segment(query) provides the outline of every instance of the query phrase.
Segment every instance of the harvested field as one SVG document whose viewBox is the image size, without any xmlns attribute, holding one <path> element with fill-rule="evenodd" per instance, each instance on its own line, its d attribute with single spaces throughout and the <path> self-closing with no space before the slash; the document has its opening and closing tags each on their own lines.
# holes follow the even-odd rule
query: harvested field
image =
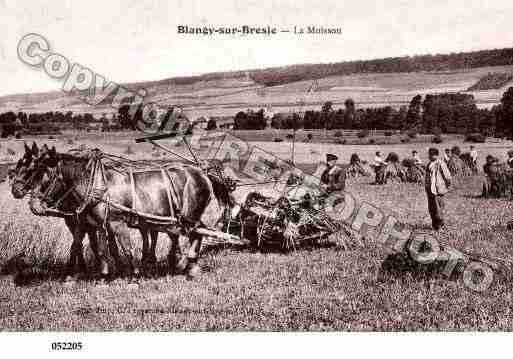
<svg viewBox="0 0 513 359">
<path fill-rule="evenodd" d="M 5 271 L 0 280 L 0 328 L 7 330 L 82 330 L 117 329 L 168 330 L 172 329 L 241 330 L 513 330 L 512 284 L 506 280 L 494 283 L 488 291 L 481 293 L 471 291 L 458 280 L 447 280 L 440 276 L 419 276 L 414 272 L 393 273 L 388 271 L 387 249 L 370 238 L 362 248 L 346 251 L 338 247 L 301 250 L 287 254 L 279 253 L 262 253 L 228 248 L 206 251 L 201 260 L 204 275 L 197 281 L 187 281 L 181 276 L 138 279 L 120 278 L 105 286 L 89 280 L 63 282 L 44 273 L 32 280 L 29 285 L 16 285 L 14 273 L 10 269 L 33 264 L 62 264 L 66 260 L 71 238 L 60 219 L 34 217 L 24 201 L 13 200 L 6 182 L 0 185 L 0 229 L 0 261 Z M 513 202 L 502 199 L 480 199 L 483 177 L 479 175 L 459 178 L 447 201 L 447 228 L 436 236 L 440 241 L 462 250 L 513 260 L 512 230 L 505 225 L 513 219 Z M 424 189 L 415 184 L 393 183 L 382 186 L 372 185 L 373 177 L 361 177 L 348 183 L 348 190 L 360 201 L 366 201 L 395 216 L 410 228 L 431 233 Z M 394 150 L 402 158 L 408 156 L 415 144 L 392 146 L 317 146 L 320 159 L 328 151 L 338 154 L 342 163 L 348 163 L 351 153 L 358 153 L 361 159 L 371 161 L 376 148 L 385 154 Z M 129 138 L 121 138 L 104 149 L 108 152 L 122 153 L 131 145 L 134 158 L 151 157 L 151 147 L 135 145 Z M 513 144 L 509 142 L 477 144 L 481 159 L 489 153 L 501 158 Z M 316 145 L 298 144 L 297 161 L 303 169 L 313 169 L 317 160 L 310 152 Z M 129 230 L 122 241 L 134 256 L 140 256 L 141 245 L 138 235 Z M 286 156 L 289 146 L 282 143 L 264 143 L 265 148 L 274 153 Z M 157 250 L 159 258 L 164 259 L 168 242 L 162 239 Z M 75 143 L 93 143 L 103 148 L 102 140 L 82 138 Z M 66 148 L 66 140 L 56 140 L 56 145 L 62 149 Z M 426 157 L 425 148 L 417 148 L 424 161 Z"/>
</svg>

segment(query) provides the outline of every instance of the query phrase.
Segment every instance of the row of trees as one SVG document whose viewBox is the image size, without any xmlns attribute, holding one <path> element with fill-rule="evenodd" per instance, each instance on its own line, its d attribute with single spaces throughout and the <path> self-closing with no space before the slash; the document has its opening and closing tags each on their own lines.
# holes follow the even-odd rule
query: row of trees
<svg viewBox="0 0 513 359">
<path fill-rule="evenodd" d="M 118 110 L 117 114 L 108 118 L 104 115 L 96 119 L 91 113 L 75 114 L 70 111 L 66 112 L 52 111 L 41 113 L 29 113 L 21 112 L 15 113 L 11 111 L 0 114 L 0 132 L 3 138 L 14 135 L 18 133 L 45 133 L 59 130 L 60 129 L 88 129 L 90 124 L 99 124 L 96 127 L 104 131 L 128 129 L 135 129 L 142 124 L 153 121 L 143 121 L 143 112 L 141 107 L 132 113 L 129 105 L 123 105 Z M 173 112 L 173 108 L 169 108 L 165 113 L 159 115 L 159 119 L 161 122 L 162 130 L 168 130 L 177 125 L 175 120 L 178 115 Z M 157 113 L 149 113 L 150 119 L 156 119 Z"/>
<path fill-rule="evenodd" d="M 107 129 L 115 127 L 119 129 L 117 118 L 115 117 L 109 120 L 104 116 L 98 119 L 94 117 L 91 113 L 75 114 L 70 111 L 66 112 L 52 111 L 41 113 L 27 113 L 21 111 L 17 113 L 11 111 L 0 114 L 0 133 L 2 137 L 6 137 L 24 133 L 53 133 L 65 128 L 82 129 L 87 128 L 88 124 L 102 122 L 102 128 Z"/>
<path fill-rule="evenodd" d="M 268 126 L 279 129 L 339 129 L 414 130 L 420 133 L 480 133 L 487 136 L 513 137 L 513 87 L 510 87 L 504 94 L 499 104 L 490 109 L 478 109 L 473 94 L 450 93 L 412 97 L 409 106 L 403 106 L 398 110 L 389 106 L 375 108 L 357 109 L 354 100 L 346 99 L 344 108 L 334 109 L 332 102 L 326 102 L 320 111 L 306 111 L 303 117 L 296 113 L 276 113 L 271 119 L 267 118 L 264 110 L 241 112 L 237 113 L 234 119 L 234 129 L 262 130 Z M 3 137 L 14 135 L 21 130 L 34 129 L 41 131 L 57 128 L 69 127 L 78 129 L 87 127 L 87 123 L 102 122 L 104 130 L 109 128 L 124 129 L 134 129 L 136 123 L 142 123 L 143 117 L 142 109 L 138 109 L 132 117 L 129 106 L 125 105 L 119 108 L 117 116 L 109 120 L 104 117 L 96 120 L 92 114 L 74 114 L 70 111 L 64 113 L 57 111 L 43 113 L 7 112 L 0 114 L 0 128 Z M 175 117 L 180 116 L 170 109 L 160 117 L 162 130 L 169 130 L 178 123 Z M 216 128 L 216 122 L 209 119 L 208 128 L 212 129 Z"/>
<path fill-rule="evenodd" d="M 463 71 L 470 68 L 511 65 L 513 57 L 513 48 L 507 48 L 463 53 L 428 55 L 409 57 L 402 57 L 323 64 L 296 65 L 252 71 L 250 75 L 256 83 L 272 86 L 298 81 L 310 80 L 324 78 L 329 76 L 357 74 L 362 73 L 386 73 L 432 71 Z"/>
<path fill-rule="evenodd" d="M 332 102 L 326 102 L 320 111 L 316 111 L 310 110 L 305 112 L 302 118 L 297 114 L 288 115 L 286 114 L 278 114 L 274 116 L 271 122 L 271 128 L 290 128 L 321 129 L 389 129 L 393 130 L 402 129 L 406 120 L 407 112 L 407 107 L 402 107 L 399 111 L 389 106 L 385 107 L 361 109 L 357 110 L 354 102 L 351 98 L 345 101 L 345 109 L 334 110 Z"/>
<path fill-rule="evenodd" d="M 413 97 L 408 106 L 403 106 L 399 109 L 395 109 L 390 106 L 373 108 L 357 109 L 353 100 L 345 100 L 345 108 L 333 109 L 333 102 L 326 102 L 320 111 L 308 110 L 301 116 L 296 113 L 279 113 L 274 115 L 270 121 L 266 120 L 263 110 L 256 112 L 240 112 L 235 116 L 234 129 L 264 129 L 268 124 L 271 128 L 284 129 L 351 129 L 363 130 L 367 129 L 386 130 L 414 130 L 420 133 L 480 133 L 487 136 L 513 137 L 513 88 L 510 88 L 503 96 L 501 103 L 490 109 L 479 109 L 472 94 L 448 93 Z"/>
<path fill-rule="evenodd" d="M 264 115 L 264 110 L 262 109 L 255 112 L 256 111 L 249 110 L 245 112 L 241 111 L 237 113 L 234 119 L 234 124 L 233 129 L 240 129 L 259 130 L 267 128 L 267 121 Z"/>
</svg>

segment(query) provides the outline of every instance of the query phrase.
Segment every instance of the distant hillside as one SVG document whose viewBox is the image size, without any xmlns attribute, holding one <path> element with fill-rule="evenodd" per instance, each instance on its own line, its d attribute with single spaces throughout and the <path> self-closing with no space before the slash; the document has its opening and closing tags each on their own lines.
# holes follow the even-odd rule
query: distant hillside
<svg viewBox="0 0 513 359">
<path fill-rule="evenodd" d="M 268 86 L 283 84 L 297 81 L 314 79 L 337 75 L 347 75 L 363 73 L 397 73 L 430 71 L 445 71 L 492 66 L 503 66 L 513 64 L 513 48 L 488 50 L 472 52 L 441 55 L 427 55 L 411 57 L 386 58 L 382 59 L 356 61 L 325 64 L 298 65 L 252 71 L 251 76 L 256 82 Z"/>
<path fill-rule="evenodd" d="M 468 91 L 476 91 L 493 90 L 500 89 L 507 85 L 509 82 L 513 81 L 513 73 L 500 73 L 494 72 L 496 73 L 489 73 L 483 77 L 475 84 L 468 89 Z"/>
<path fill-rule="evenodd" d="M 168 106 L 179 106 L 194 116 L 219 116 L 232 115 L 239 110 L 254 109 L 271 106 L 277 111 L 295 110 L 311 83 L 312 78 L 318 80 L 318 87 L 309 95 L 305 109 L 316 109 L 326 101 L 342 105 L 347 98 L 352 98 L 358 106 L 367 107 L 389 105 L 397 107 L 408 104 L 412 97 L 418 94 L 473 91 L 479 106 L 491 106 L 498 103 L 504 91 L 500 87 L 507 84 L 509 77 L 503 74 L 513 74 L 513 48 L 453 54 L 416 56 L 320 64 L 308 64 L 242 71 L 220 72 L 194 76 L 168 78 L 162 80 L 122 84 L 133 90 L 145 88 L 148 94 L 146 100 Z M 0 111 L 44 112 L 57 110 L 98 115 L 115 111 L 112 107 L 99 105 L 92 107 L 84 103 L 78 96 L 66 94 L 60 91 L 42 93 L 19 94 L 0 97 Z"/>
<path fill-rule="evenodd" d="M 334 76 L 370 73 L 397 73 L 446 71 L 487 67 L 513 65 L 513 47 L 503 49 L 485 50 L 479 51 L 448 54 L 426 55 L 416 56 L 340 62 L 324 64 L 303 64 L 243 71 L 211 73 L 197 76 L 178 77 L 157 81 L 127 85 L 134 87 L 148 87 L 158 85 L 186 85 L 202 81 L 224 80 L 228 78 L 237 78 L 247 75 L 258 84 L 268 86 L 274 86 L 293 82 L 316 79 Z"/>
<path fill-rule="evenodd" d="M 223 80 L 229 78 L 237 78 L 248 74 L 257 84 L 272 86 L 300 81 L 324 78 L 330 76 L 359 74 L 366 73 L 394 73 L 446 71 L 487 67 L 513 65 L 513 47 L 504 49 L 484 50 L 480 51 L 448 54 L 427 55 L 353 61 L 340 62 L 324 64 L 303 64 L 243 71 L 211 73 L 197 76 L 178 77 L 157 81 L 126 85 L 133 87 L 148 87 L 158 85 L 186 85 L 201 81 Z"/>
</svg>

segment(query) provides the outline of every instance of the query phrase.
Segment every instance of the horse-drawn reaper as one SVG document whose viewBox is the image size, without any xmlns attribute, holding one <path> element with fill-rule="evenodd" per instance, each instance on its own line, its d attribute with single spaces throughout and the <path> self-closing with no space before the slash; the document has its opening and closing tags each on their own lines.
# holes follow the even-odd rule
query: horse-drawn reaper
<svg viewBox="0 0 513 359">
<path fill-rule="evenodd" d="M 199 273 L 198 258 L 203 238 L 205 244 L 226 244 L 253 245 L 259 248 L 278 247 L 284 249 L 292 249 L 303 243 L 317 243 L 335 234 L 354 239 L 349 229 L 330 218 L 319 206 L 319 202 L 306 195 L 299 199 L 283 197 L 273 199 L 254 192 L 248 194 L 242 203 L 236 203 L 231 193 L 236 187 L 218 165 L 203 166 L 199 163 L 170 161 L 135 161 L 102 152 L 96 149 L 59 153 L 45 146 L 40 150 L 34 145 L 31 149 L 26 146 L 25 155 L 17 164 L 12 182 L 12 194 L 19 199 L 30 193 L 30 207 L 34 214 L 64 218 L 73 236 L 70 258 L 70 269 L 78 262 L 83 268 L 82 241 L 86 233 L 102 273 L 107 275 L 110 271 L 107 253 L 120 265 L 120 260 L 116 239 L 120 235 L 119 228 L 126 226 L 139 229 L 143 240 L 143 262 L 154 262 L 157 236 L 159 232 L 166 233 L 170 240 L 168 259 L 171 273 L 178 269 L 193 277 Z M 188 237 L 190 246 L 177 265 L 176 255 L 179 235 Z"/>
</svg>

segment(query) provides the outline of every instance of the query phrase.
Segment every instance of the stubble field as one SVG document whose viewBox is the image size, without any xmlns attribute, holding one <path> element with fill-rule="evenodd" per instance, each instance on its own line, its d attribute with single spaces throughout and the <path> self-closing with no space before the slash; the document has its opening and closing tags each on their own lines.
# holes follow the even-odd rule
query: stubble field
<svg viewBox="0 0 513 359">
<path fill-rule="evenodd" d="M 382 267 L 388 255 L 387 249 L 370 238 L 364 242 L 364 247 L 346 251 L 338 247 L 301 250 L 291 253 L 265 253 L 229 248 L 206 251 L 200 260 L 204 273 L 198 280 L 188 281 L 182 276 L 163 276 L 152 279 L 120 278 L 106 285 L 90 280 L 64 282 L 46 273 L 24 285 L 17 285 L 10 268 L 33 262 L 55 266 L 66 261 L 71 238 L 60 219 L 34 217 L 25 201 L 12 199 L 7 182 L 0 185 L 0 263 L 5 270 L 0 280 L 0 328 L 6 330 L 320 330 L 513 330 L 511 283 L 499 280 L 483 293 L 472 292 L 459 280 L 448 280 L 438 276 L 420 278 L 409 271 L 396 276 L 383 272 Z M 505 226 L 513 217 L 511 201 L 477 198 L 481 191 L 482 176 L 459 178 L 447 199 L 447 228 L 435 235 L 441 242 L 466 251 L 513 260 L 512 231 Z M 348 189 L 359 201 L 368 201 L 388 214 L 393 214 L 408 226 L 419 231 L 431 233 L 424 190 L 421 186 L 409 184 L 372 185 L 372 177 L 349 182 Z M 403 158 L 415 147 L 425 159 L 425 145 L 354 146 L 299 144 L 296 160 L 300 167 L 311 167 L 328 152 L 338 153 L 342 162 L 347 162 L 351 153 L 356 152 L 364 159 L 370 160 L 377 149 L 385 154 L 394 150 Z M 503 158 L 511 142 L 496 142 L 477 146 L 482 160 L 488 152 Z M 140 258 L 140 241 L 135 232 L 129 232 L 123 241 L 133 257 Z M 265 143 L 263 148 L 281 157 L 290 155 L 288 143 Z M 128 142 L 106 147 L 105 151 L 123 154 Z M 159 257 L 164 258 L 167 244 L 162 238 L 158 249 Z M 134 157 L 148 150 L 133 145 Z M 89 141 L 102 147 L 102 140 Z M 440 144 L 441 149 L 457 143 Z M 468 144 L 458 143 L 466 151 Z"/>
</svg>

